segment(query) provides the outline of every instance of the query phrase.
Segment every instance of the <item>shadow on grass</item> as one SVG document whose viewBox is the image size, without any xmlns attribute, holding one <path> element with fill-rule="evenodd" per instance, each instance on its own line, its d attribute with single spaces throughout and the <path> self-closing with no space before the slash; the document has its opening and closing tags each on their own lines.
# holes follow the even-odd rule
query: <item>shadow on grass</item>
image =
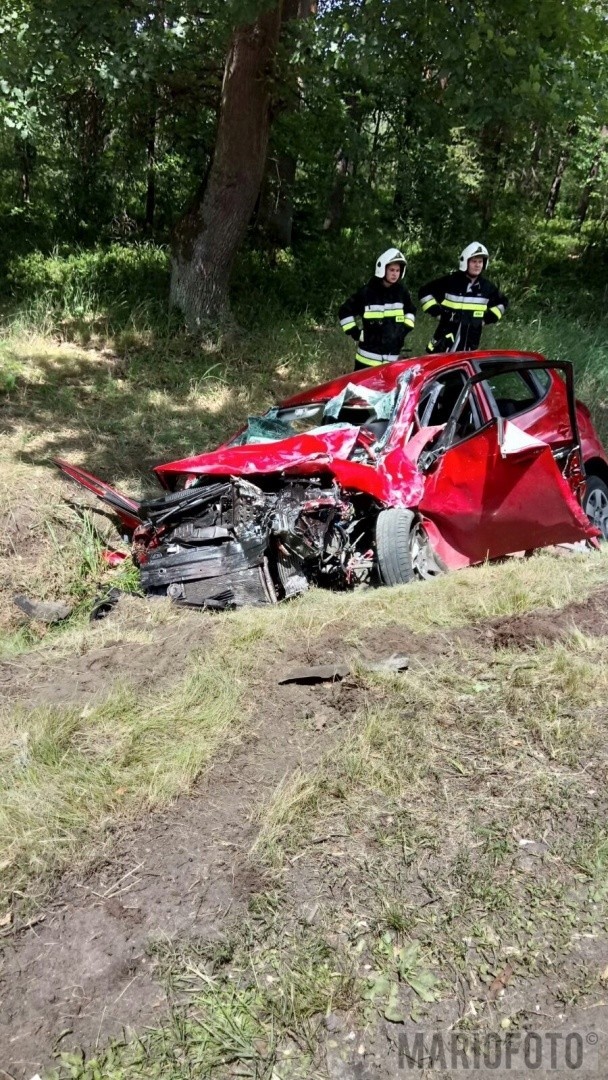
<svg viewBox="0 0 608 1080">
<path fill-rule="evenodd" d="M 53 457 L 62 456 L 75 461 L 106 479 L 151 489 L 155 482 L 148 472 L 155 464 L 212 449 L 230 437 L 249 416 L 303 388 L 352 369 L 354 345 L 335 327 L 322 327 L 303 317 L 298 320 L 270 313 L 258 328 L 216 345 L 204 345 L 168 322 L 123 328 L 112 340 L 92 337 L 87 347 L 63 341 L 57 346 L 50 337 L 28 340 L 18 335 L 4 342 L 1 353 L 17 376 L 5 397 L 2 432 L 10 438 L 9 459 L 27 464 L 49 466 Z M 543 320 L 510 319 L 508 325 L 494 328 L 484 336 L 484 347 L 513 347 L 538 350 L 553 358 L 567 358 L 575 361 L 579 393 L 591 405 L 600 434 L 607 434 L 604 402 L 606 350 L 598 340 L 597 328 L 565 327 L 563 319 L 547 317 Z M 429 320 L 422 319 L 407 344 L 412 355 L 422 354 L 429 329 Z M 74 327 L 72 338 L 80 336 Z"/>
<path fill-rule="evenodd" d="M 337 331 L 286 324 L 267 333 L 249 334 L 218 348 L 204 348 L 185 335 L 168 338 L 147 333 L 145 342 L 122 338 L 111 348 L 81 348 L 37 340 L 30 345 L 17 342 L 13 355 L 18 355 L 21 370 L 14 388 L 4 398 L 3 433 L 16 438 L 12 458 L 31 465 L 50 465 L 53 456 L 71 458 L 106 479 L 137 478 L 153 485 L 147 471 L 157 463 L 213 448 L 231 436 L 247 418 L 301 388 L 350 370 L 351 350 Z"/>
</svg>

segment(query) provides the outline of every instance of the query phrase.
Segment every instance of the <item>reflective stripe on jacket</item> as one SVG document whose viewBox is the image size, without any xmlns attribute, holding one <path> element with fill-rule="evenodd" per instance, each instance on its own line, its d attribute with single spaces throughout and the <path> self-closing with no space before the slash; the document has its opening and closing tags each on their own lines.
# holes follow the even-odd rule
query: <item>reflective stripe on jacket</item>
<svg viewBox="0 0 608 1080">
<path fill-rule="evenodd" d="M 340 306 L 339 313 L 340 322 L 344 331 L 352 336 L 359 344 L 356 360 L 371 366 L 399 358 L 405 337 L 414 327 L 416 309 L 407 290 L 401 281 L 387 287 L 382 280 L 374 277 Z M 357 321 L 361 321 L 362 329 Z"/>
<path fill-rule="evenodd" d="M 500 321 L 508 305 L 508 300 L 493 283 L 482 276 L 472 281 L 464 271 L 455 271 L 424 286 L 419 290 L 419 294 L 422 311 L 439 318 L 439 323 L 427 351 L 464 351 L 478 349 L 483 325 Z"/>
</svg>

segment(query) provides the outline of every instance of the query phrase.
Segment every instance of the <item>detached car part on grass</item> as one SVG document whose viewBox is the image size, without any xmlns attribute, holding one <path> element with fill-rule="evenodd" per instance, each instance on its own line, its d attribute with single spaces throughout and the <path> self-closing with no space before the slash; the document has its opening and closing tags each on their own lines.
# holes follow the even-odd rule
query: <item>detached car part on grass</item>
<svg viewBox="0 0 608 1080">
<path fill-rule="evenodd" d="M 350 374 L 288 400 L 254 419 L 230 442 L 213 452 L 158 466 L 153 470 L 167 493 L 152 501 L 136 502 L 75 465 L 56 461 L 64 473 L 93 492 L 114 511 L 130 538 L 145 593 L 170 597 L 179 604 L 215 608 L 271 603 L 303 593 L 311 583 L 344 590 L 374 580 L 390 586 L 542 546 L 608 537 L 608 460 L 585 407 L 574 400 L 572 365 L 548 362 L 536 354 L 481 352 L 405 360 Z"/>
</svg>

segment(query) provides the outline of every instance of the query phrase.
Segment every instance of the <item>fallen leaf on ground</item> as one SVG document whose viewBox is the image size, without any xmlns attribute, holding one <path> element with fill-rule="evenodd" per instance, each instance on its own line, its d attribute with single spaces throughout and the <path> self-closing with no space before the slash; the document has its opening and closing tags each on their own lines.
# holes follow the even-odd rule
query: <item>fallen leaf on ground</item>
<svg viewBox="0 0 608 1080">
<path fill-rule="evenodd" d="M 488 989 L 488 996 L 490 1000 L 495 1000 L 503 989 L 504 990 L 508 984 L 513 974 L 514 969 L 508 964 L 494 979 L 491 983 Z"/>
</svg>

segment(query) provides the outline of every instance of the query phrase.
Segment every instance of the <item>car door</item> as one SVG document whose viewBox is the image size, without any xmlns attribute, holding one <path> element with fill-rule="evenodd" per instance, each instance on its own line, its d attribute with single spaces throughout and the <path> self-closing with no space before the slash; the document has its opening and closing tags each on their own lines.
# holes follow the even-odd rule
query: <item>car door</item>
<svg viewBox="0 0 608 1080">
<path fill-rule="evenodd" d="M 535 362 L 516 370 L 511 367 L 512 362 L 484 360 L 475 364 L 478 370 L 486 375 L 479 388 L 487 400 L 491 414 L 511 420 L 519 427 L 553 446 L 557 452 L 571 437 L 568 403 L 568 387 L 549 363 Z"/>
<path fill-rule="evenodd" d="M 438 442 L 420 456 L 419 467 L 425 476 L 424 492 L 419 504 L 419 511 L 430 527 L 429 532 L 438 554 L 449 565 L 465 565 L 523 550 L 587 538 L 594 534 L 568 483 L 560 473 L 548 444 L 517 427 L 507 419 L 494 417 L 471 431 L 471 403 L 475 401 L 477 384 L 488 376 L 482 373 L 468 380 Z M 571 453 L 579 447 L 574 407 L 568 411 Z M 504 365 L 517 372 L 525 364 Z M 569 398 L 573 399 L 571 370 L 569 376 Z M 567 371 L 571 365 L 551 365 Z"/>
</svg>

